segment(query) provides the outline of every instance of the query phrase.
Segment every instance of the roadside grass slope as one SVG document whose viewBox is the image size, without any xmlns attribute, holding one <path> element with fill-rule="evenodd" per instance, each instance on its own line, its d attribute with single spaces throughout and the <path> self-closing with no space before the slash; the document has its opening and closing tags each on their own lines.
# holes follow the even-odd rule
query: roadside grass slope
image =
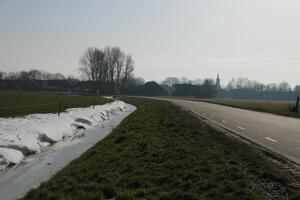
<svg viewBox="0 0 300 200">
<path fill-rule="evenodd" d="M 299 179 L 280 169 L 270 161 L 266 159 L 246 144 L 242 143 L 235 139 L 218 132 L 206 125 L 197 118 L 168 102 L 153 100 L 126 98 L 127 102 L 135 105 L 139 108 L 127 118 L 108 136 L 66 167 L 37 189 L 32 190 L 24 199 L 37 200 L 41 199 L 80 200 L 107 199 L 126 200 L 133 199 L 166 200 L 185 200 L 208 199 L 218 200 L 251 199 L 300 199 Z"/>
<path fill-rule="evenodd" d="M 62 103 L 61 112 L 68 108 L 79 107 L 85 107 L 93 105 L 95 98 L 95 105 L 99 105 L 104 104 L 110 102 L 110 100 L 102 98 L 103 97 L 85 96 L 73 95 L 55 94 L 38 92 L 34 92 L 7 90 L 0 90 L 0 117 L 9 117 L 22 116 L 27 114 L 38 113 L 49 113 L 58 112 L 60 100 Z"/>
</svg>

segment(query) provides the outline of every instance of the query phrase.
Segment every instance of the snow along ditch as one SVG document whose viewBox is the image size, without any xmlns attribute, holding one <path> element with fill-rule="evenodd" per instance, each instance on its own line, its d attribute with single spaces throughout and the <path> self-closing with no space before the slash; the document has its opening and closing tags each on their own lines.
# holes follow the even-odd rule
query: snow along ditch
<svg viewBox="0 0 300 200">
<path fill-rule="evenodd" d="M 114 101 L 114 102 L 93 107 L 81 108 L 71 108 L 60 114 L 59 118 L 57 114 L 52 113 L 48 114 L 31 114 L 24 117 L 10 118 L 0 118 L 0 169 L 4 169 L 9 166 L 21 163 L 25 157 L 34 154 L 38 154 L 42 152 L 44 148 L 52 144 L 68 138 L 79 137 L 83 135 L 87 129 L 89 129 L 102 122 L 109 120 L 127 110 L 128 104 L 121 101 Z"/>
</svg>

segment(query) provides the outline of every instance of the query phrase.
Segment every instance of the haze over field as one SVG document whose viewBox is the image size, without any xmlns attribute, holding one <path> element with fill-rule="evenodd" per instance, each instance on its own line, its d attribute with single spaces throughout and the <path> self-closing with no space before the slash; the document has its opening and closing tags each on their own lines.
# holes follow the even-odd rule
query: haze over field
<svg viewBox="0 0 300 200">
<path fill-rule="evenodd" d="M 78 75 L 79 57 L 88 46 L 94 46 L 103 47 L 107 45 L 118 45 L 134 56 L 136 64 L 135 74 L 149 80 L 161 81 L 168 76 L 185 76 L 189 79 L 215 77 L 217 73 L 221 74 L 222 82 L 227 83 L 232 77 L 245 76 L 265 83 L 287 81 L 293 85 L 299 84 L 298 78 L 300 71 L 300 42 L 298 34 L 300 30 L 300 2 L 296 0 L 190 0 L 186 1 L 176 0 L 154 1 L 126 0 L 105 1 L 91 0 L 84 1 L 74 0 L 55 0 L 49 1 L 29 0 L 25 1 L 7 0 L 0 0 L 0 69 L 6 71 L 16 71 L 36 68 L 46 71 Z"/>
<path fill-rule="evenodd" d="M 0 0 L 0 200 L 54 200 L 128 199 L 227 200 L 253 199 L 300 200 L 300 14 L 300 0 L 43 0 Z"/>
</svg>

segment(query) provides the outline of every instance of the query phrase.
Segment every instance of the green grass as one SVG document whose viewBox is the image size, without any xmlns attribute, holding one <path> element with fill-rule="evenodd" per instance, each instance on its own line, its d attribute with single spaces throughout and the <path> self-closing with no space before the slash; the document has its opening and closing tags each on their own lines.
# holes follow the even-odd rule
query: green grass
<svg viewBox="0 0 300 200">
<path fill-rule="evenodd" d="M 41 199 L 80 200 L 106 199 L 125 200 L 138 199 L 161 200 L 185 200 L 208 199 L 218 200 L 251 199 L 300 199 L 299 180 L 292 176 L 287 172 L 281 170 L 270 161 L 266 159 L 251 148 L 235 139 L 218 132 L 207 126 L 197 118 L 168 102 L 142 99 L 128 98 L 129 103 L 136 105 L 139 109 L 127 118 L 108 136 L 98 143 L 79 158 L 73 161 L 61 171 L 37 189 L 32 190 L 24 199 L 37 200 Z"/>
<path fill-rule="evenodd" d="M 70 95 L 56 94 L 37 92 L 13 91 L 0 90 L 0 117 L 9 117 L 20 116 L 33 113 L 45 113 L 58 112 L 59 108 L 59 102 L 62 101 L 61 112 L 68 108 L 77 107 L 85 107 L 93 105 L 94 99 L 96 105 L 104 104 L 110 101 L 101 97 Z"/>
<path fill-rule="evenodd" d="M 292 117 L 300 117 L 300 113 L 291 112 L 291 107 L 293 106 L 294 102 L 284 101 L 272 101 L 252 100 L 247 100 L 227 99 L 203 99 L 199 101 L 201 101 L 218 104 L 233 107 L 244 109 L 257 111 L 270 113 L 280 115 Z"/>
</svg>

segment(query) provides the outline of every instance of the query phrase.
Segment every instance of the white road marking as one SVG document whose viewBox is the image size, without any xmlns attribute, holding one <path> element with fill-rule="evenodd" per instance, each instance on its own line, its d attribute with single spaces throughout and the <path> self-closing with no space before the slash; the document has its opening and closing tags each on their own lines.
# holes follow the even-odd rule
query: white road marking
<svg viewBox="0 0 300 200">
<path fill-rule="evenodd" d="M 244 130 L 246 129 L 240 126 L 238 126 L 239 129 Z"/>
<path fill-rule="evenodd" d="M 264 138 L 270 141 L 275 143 L 278 142 L 277 140 L 267 137 Z"/>
<path fill-rule="evenodd" d="M 226 121 L 224 120 L 221 121 L 224 123 L 226 123 Z"/>
</svg>

